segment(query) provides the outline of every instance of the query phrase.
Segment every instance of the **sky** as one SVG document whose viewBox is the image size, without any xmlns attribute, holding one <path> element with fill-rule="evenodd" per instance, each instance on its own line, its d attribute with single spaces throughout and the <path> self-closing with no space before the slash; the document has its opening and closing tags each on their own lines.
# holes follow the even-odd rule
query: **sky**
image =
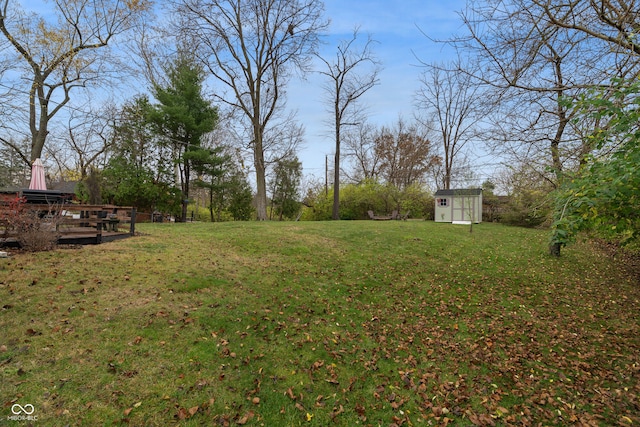
<svg viewBox="0 0 640 427">
<path fill-rule="evenodd" d="M 466 0 L 325 0 L 326 15 L 331 21 L 327 43 L 322 48 L 322 56 L 331 59 L 340 40 L 351 39 L 355 26 L 359 27 L 360 36 L 365 40 L 368 33 L 377 42 L 374 46 L 374 53 L 381 63 L 382 70 L 379 76 L 379 83 L 361 98 L 360 105 L 366 107 L 369 121 L 376 126 L 392 126 L 400 116 L 409 121 L 413 116 L 414 93 L 419 87 L 419 78 L 422 71 L 420 62 L 432 63 L 451 59 L 453 54 L 441 45 L 430 40 L 424 34 L 434 39 L 448 38 L 463 29 L 458 13 L 465 8 Z M 310 75 L 306 81 L 294 80 L 289 84 L 287 102 L 291 108 L 297 110 L 297 118 L 305 126 L 305 145 L 298 153 L 305 176 L 312 176 L 324 180 L 325 168 L 325 156 L 329 156 L 329 164 L 332 164 L 335 143 L 327 121 L 332 119 L 323 100 L 326 94 L 321 87 L 323 80 L 321 75 Z"/>
</svg>

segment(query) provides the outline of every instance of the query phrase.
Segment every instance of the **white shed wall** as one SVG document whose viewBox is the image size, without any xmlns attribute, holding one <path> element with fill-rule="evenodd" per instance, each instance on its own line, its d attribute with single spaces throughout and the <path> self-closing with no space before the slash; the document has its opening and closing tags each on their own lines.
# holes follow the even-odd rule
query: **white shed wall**
<svg viewBox="0 0 640 427">
<path fill-rule="evenodd" d="M 437 196 L 435 203 L 435 222 L 471 221 L 478 223 L 482 222 L 482 194 L 478 195 L 471 195 L 467 196 L 463 195 Z M 447 199 L 447 206 L 440 206 L 439 200 Z"/>
</svg>

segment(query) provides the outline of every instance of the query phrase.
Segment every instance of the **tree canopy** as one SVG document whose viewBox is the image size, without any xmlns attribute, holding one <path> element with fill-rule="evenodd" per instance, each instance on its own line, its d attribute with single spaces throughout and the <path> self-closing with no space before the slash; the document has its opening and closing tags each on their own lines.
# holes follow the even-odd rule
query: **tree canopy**
<svg viewBox="0 0 640 427">
<path fill-rule="evenodd" d="M 638 166 L 640 162 L 640 84 L 637 80 L 629 81 L 620 79 L 612 82 L 611 90 L 603 89 L 593 90 L 575 104 L 583 117 L 605 118 L 606 127 L 596 129 L 589 137 L 596 149 L 577 172 L 566 176 L 562 185 L 555 195 L 556 206 L 551 243 L 553 253 L 559 255 L 560 247 L 574 240 L 580 231 L 593 231 L 597 236 L 624 243 L 634 242 L 638 240 L 640 227 L 640 170 Z"/>
<path fill-rule="evenodd" d="M 159 103 L 148 111 L 148 118 L 156 127 L 161 139 L 171 150 L 179 174 L 176 178 L 182 191 L 182 220 L 186 221 L 191 177 L 192 158 L 211 157 L 210 151 L 199 156 L 197 152 L 203 150 L 202 143 L 203 136 L 215 128 L 218 118 L 217 109 L 202 96 L 203 69 L 190 56 L 182 54 L 167 69 L 167 85 L 156 84 L 152 90 Z"/>
<path fill-rule="evenodd" d="M 31 140 L 28 153 L 11 140 L 0 137 L 0 142 L 18 153 L 28 165 L 42 154 L 49 131 L 49 123 L 70 101 L 72 92 L 92 85 L 104 78 L 108 69 L 113 72 L 107 65 L 114 58 L 103 52 L 116 36 L 126 32 L 137 26 L 150 10 L 151 2 L 147 0 L 126 1 L 108 0 L 77 0 L 53 1 L 49 11 L 57 19 L 25 13 L 13 0 L 2 0 L 0 4 L 0 34 L 10 47 L 0 50 L 0 68 L 14 71 L 18 78 L 9 82 L 2 80 L 11 89 L 3 95 L 3 102 L 12 101 L 24 115 L 26 122 L 24 128 L 29 130 Z M 14 114 L 12 120 L 18 118 L 21 114 Z M 21 126 L 11 130 L 20 132 Z"/>
</svg>

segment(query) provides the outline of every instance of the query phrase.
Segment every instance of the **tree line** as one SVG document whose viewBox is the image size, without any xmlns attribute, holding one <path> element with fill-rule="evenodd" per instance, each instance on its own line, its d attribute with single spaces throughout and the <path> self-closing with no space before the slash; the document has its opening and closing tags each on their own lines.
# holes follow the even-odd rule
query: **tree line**
<svg viewBox="0 0 640 427">
<path fill-rule="evenodd" d="M 235 188 L 247 200 L 247 170 L 253 172 L 255 218 L 265 221 L 274 209 L 284 218 L 296 207 L 286 200 L 303 199 L 286 186 L 300 184 L 296 150 L 304 136 L 303 128 L 286 108 L 286 90 L 294 75 L 316 71 L 324 78 L 334 146 L 332 219 L 341 218 L 340 183 L 370 183 L 372 179 L 399 189 L 429 183 L 438 188 L 451 188 L 470 175 L 470 152 L 480 146 L 503 159 L 503 171 L 494 181 L 534 216 L 546 211 L 553 230 L 551 242 L 555 252 L 582 231 L 591 230 L 625 242 L 636 239 L 637 170 L 630 166 L 637 150 L 636 125 L 639 9 L 634 1 L 490 0 L 470 2 L 459 14 L 464 30 L 459 35 L 438 41 L 458 53 L 453 61 L 422 64 L 424 68 L 413 101 L 417 116 L 380 129 L 368 124 L 363 99 L 379 82 L 380 63 L 375 56 L 375 40 L 355 27 L 352 36 L 338 43 L 335 56 L 319 56 L 318 46 L 329 25 L 320 0 L 173 0 L 164 4 L 162 20 L 154 21 L 155 6 L 151 1 L 77 0 L 52 2 L 50 18 L 23 11 L 17 1 L 0 1 L 0 45 L 2 156 L 6 176 L 46 153 L 72 178 L 82 179 L 89 195 L 99 171 L 104 196 L 126 200 L 125 194 L 137 194 L 151 207 L 177 209 L 184 219 L 193 184 L 208 192 L 210 216 L 220 215 Z M 115 87 L 127 72 L 145 76 L 148 90 L 118 106 L 116 100 L 93 98 L 105 84 Z M 216 90 L 204 96 L 204 82 L 214 82 Z M 147 182 L 158 184 L 144 192 L 135 187 Z M 313 58 L 319 60 L 320 70 L 312 70 Z"/>
</svg>

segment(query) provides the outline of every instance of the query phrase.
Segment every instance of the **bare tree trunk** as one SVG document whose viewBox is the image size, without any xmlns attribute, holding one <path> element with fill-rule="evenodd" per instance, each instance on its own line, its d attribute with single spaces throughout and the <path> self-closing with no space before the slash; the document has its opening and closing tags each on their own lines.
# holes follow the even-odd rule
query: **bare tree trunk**
<svg viewBox="0 0 640 427">
<path fill-rule="evenodd" d="M 550 149 L 553 167 L 557 182 L 561 181 L 563 170 L 563 166 L 559 148 L 563 138 L 567 124 L 569 120 L 567 117 L 566 110 L 561 104 L 561 102 L 563 95 L 562 91 L 558 91 L 558 99 L 557 113 L 558 121 L 555 135 L 550 144 Z"/>
<path fill-rule="evenodd" d="M 187 218 L 187 212 L 189 200 L 190 178 L 190 166 L 187 162 L 184 166 L 183 180 L 182 185 L 182 201 L 181 222 L 186 222 Z"/>
<path fill-rule="evenodd" d="M 335 145 L 334 168 L 334 192 L 333 197 L 332 220 L 340 220 L 339 211 L 339 205 L 340 197 L 339 199 L 340 177 L 340 143 L 341 133 L 339 106 L 336 101 L 335 108 Z"/>
<path fill-rule="evenodd" d="M 30 96 L 30 127 L 32 139 L 30 159 L 31 163 L 36 159 L 41 157 L 48 131 L 48 104 L 44 94 L 43 86 L 44 82 L 38 70 L 34 70 L 35 77 Z M 39 105 L 39 112 L 36 114 L 37 105 Z"/>
<path fill-rule="evenodd" d="M 255 133 L 256 139 L 254 149 L 254 166 L 256 169 L 256 185 L 257 189 L 256 200 L 256 205 L 257 219 L 260 221 L 264 221 L 268 219 L 267 214 L 267 200 L 266 193 L 267 195 L 266 180 L 266 170 L 264 156 L 264 151 L 262 147 L 262 135 L 259 135 L 259 129 Z"/>
<path fill-rule="evenodd" d="M 324 58 L 318 57 L 327 67 L 325 71 L 319 72 L 329 78 L 329 83 L 324 87 L 332 100 L 333 105 L 335 140 L 336 145 L 334 163 L 334 197 L 332 213 L 332 219 L 339 220 L 340 155 L 341 131 L 343 125 L 359 125 L 357 120 L 351 123 L 345 123 L 346 118 L 360 116 L 355 107 L 359 98 L 378 83 L 379 64 L 373 54 L 371 46 L 374 41 L 369 37 L 362 47 L 356 47 L 359 29 L 355 28 L 352 39 L 340 42 L 335 61 L 330 61 Z M 355 69 L 360 69 L 368 64 L 370 68 L 359 74 Z"/>
</svg>

